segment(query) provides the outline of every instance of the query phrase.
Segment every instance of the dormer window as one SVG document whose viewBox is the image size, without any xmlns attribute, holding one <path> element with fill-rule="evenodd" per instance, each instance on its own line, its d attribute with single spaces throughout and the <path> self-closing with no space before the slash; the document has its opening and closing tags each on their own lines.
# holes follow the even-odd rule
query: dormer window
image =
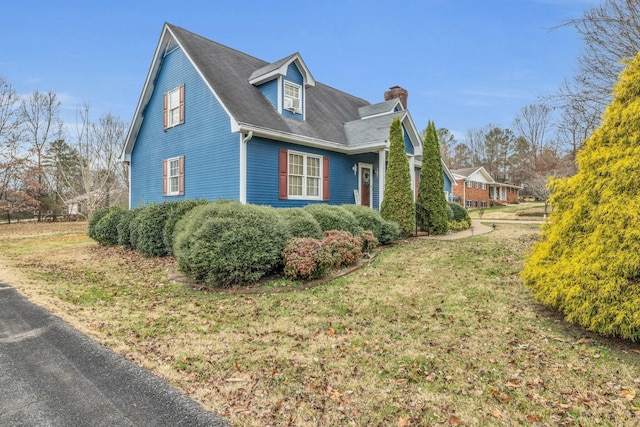
<svg viewBox="0 0 640 427">
<path fill-rule="evenodd" d="M 284 84 L 284 109 L 292 112 L 297 114 L 301 114 L 301 86 L 285 81 Z"/>
</svg>

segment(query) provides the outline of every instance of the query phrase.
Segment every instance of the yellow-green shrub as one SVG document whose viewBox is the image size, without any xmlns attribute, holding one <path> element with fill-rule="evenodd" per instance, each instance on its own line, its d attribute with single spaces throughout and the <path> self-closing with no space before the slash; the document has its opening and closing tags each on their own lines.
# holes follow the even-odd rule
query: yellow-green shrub
<svg viewBox="0 0 640 427">
<path fill-rule="evenodd" d="M 537 300 L 560 309 L 569 321 L 603 334 L 618 336 L 635 341 L 640 339 L 640 205 L 640 89 L 640 54 L 629 63 L 616 86 L 612 103 L 606 109 L 601 126 L 592 135 L 578 155 L 578 172 L 574 177 L 550 181 L 553 193 L 549 201 L 554 209 L 550 224 L 543 229 L 542 241 L 537 244 L 526 261 L 522 276 L 527 286 L 532 289 Z"/>
</svg>

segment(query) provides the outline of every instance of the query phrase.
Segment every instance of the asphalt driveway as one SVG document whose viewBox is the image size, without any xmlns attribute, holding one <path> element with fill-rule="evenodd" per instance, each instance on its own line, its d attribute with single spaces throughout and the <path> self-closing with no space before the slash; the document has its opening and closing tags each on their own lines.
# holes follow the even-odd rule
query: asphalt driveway
<svg viewBox="0 0 640 427">
<path fill-rule="evenodd" d="M 14 289 L 0 282 L 0 426 L 227 426 L 223 420 L 205 410 L 162 380 L 87 337 L 45 310 L 29 302 Z"/>
</svg>

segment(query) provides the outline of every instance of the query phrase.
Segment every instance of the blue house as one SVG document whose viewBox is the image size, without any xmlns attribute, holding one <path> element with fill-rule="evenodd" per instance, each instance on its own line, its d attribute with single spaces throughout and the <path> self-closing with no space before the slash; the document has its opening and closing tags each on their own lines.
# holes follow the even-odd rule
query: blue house
<svg viewBox="0 0 640 427">
<path fill-rule="evenodd" d="M 403 127 L 406 152 L 411 166 L 414 193 L 421 164 L 422 142 L 407 108 L 407 91 L 396 86 L 384 94 L 385 101 L 374 104 L 316 81 L 299 53 L 294 53 L 271 64 L 165 22 L 126 140 L 122 159 L 129 167 L 129 207 L 187 198 L 232 199 L 247 203 L 287 207 L 302 206 L 311 203 L 350 204 L 355 203 L 379 209 L 383 196 L 387 161 L 389 129 L 393 119 L 399 118 Z M 445 191 L 450 194 L 453 177 L 445 166 Z"/>
</svg>

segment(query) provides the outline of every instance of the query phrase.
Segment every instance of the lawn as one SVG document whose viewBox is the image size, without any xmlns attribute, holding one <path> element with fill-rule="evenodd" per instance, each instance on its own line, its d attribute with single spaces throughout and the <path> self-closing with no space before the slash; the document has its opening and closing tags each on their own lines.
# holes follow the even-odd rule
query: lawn
<svg viewBox="0 0 640 427">
<path fill-rule="evenodd" d="M 344 277 L 291 292 L 291 284 L 279 280 L 244 293 L 240 290 L 206 291 L 178 279 L 173 259 L 148 259 L 120 249 L 99 247 L 86 236 L 86 224 L 17 224 L 0 226 L 0 280 L 16 286 L 21 292 L 111 348 L 162 377 L 234 425 L 359 426 L 480 425 L 638 425 L 640 415 L 640 346 L 595 335 L 564 323 L 561 316 L 534 303 L 518 277 L 524 254 L 537 238 L 540 229 L 534 224 L 501 224 L 490 234 L 454 241 L 415 239 L 382 250 L 371 263 Z"/>
</svg>

